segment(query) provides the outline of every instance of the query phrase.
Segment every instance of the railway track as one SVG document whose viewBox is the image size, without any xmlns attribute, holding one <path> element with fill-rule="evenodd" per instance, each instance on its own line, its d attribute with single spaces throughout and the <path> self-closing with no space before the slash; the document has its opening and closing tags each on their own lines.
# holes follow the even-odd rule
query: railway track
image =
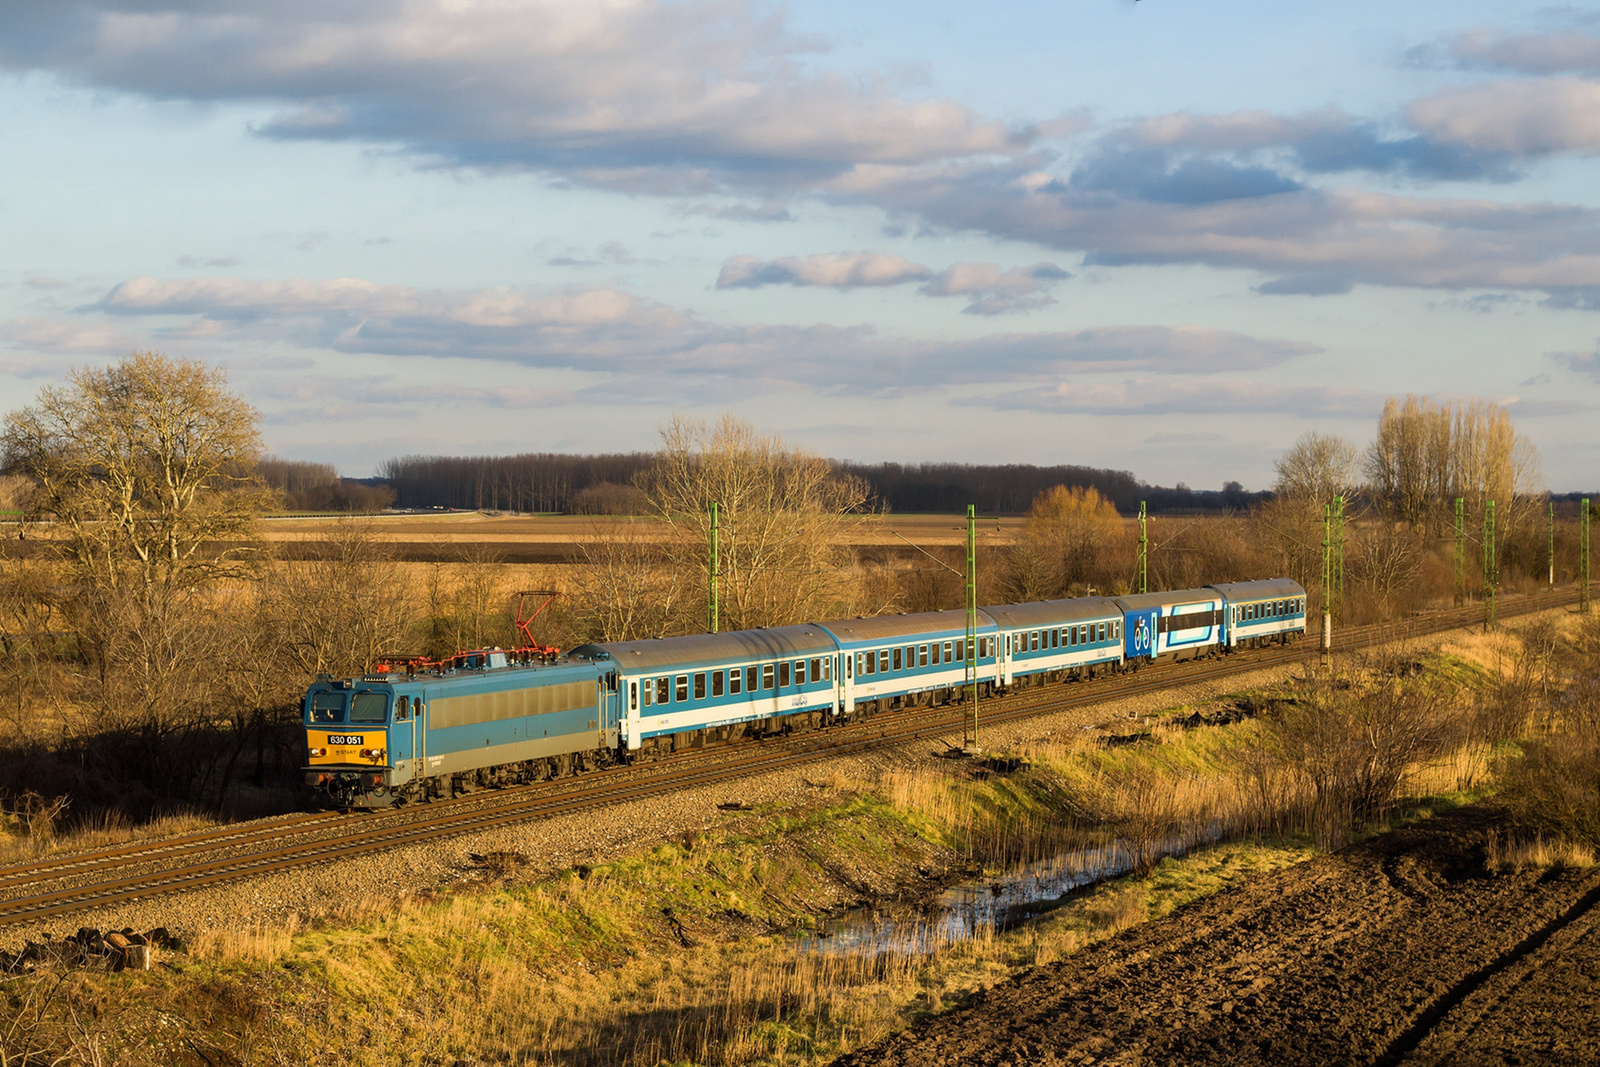
<svg viewBox="0 0 1600 1067">
<path fill-rule="evenodd" d="M 962 728 L 966 708 L 960 705 L 910 707 L 836 729 L 755 743 L 691 750 L 656 763 L 479 794 L 431 804 L 369 814 L 307 813 L 0 867 L 0 927 L 251 877 L 302 865 L 329 861 L 660 794 L 675 789 L 730 782 L 823 759 L 919 740 L 943 740 Z M 1249 651 L 1210 661 L 1154 667 L 1076 684 L 1026 687 L 981 705 L 982 723 L 992 725 L 1095 704 L 1113 697 L 1134 696 L 1316 658 L 1320 651 L 1310 638 L 1298 644 Z M 1461 628 L 1481 619 L 1481 608 L 1464 608 L 1411 620 L 1403 625 L 1356 627 L 1337 634 L 1334 650 L 1349 651 Z M 1503 605 L 1502 618 L 1573 604 L 1575 595 L 1555 592 Z"/>
</svg>

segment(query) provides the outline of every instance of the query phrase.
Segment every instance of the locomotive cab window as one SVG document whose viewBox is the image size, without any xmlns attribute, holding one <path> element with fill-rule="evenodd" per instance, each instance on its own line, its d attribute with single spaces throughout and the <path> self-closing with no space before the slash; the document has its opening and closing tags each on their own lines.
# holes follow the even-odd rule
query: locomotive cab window
<svg viewBox="0 0 1600 1067">
<path fill-rule="evenodd" d="M 338 693 L 315 694 L 312 699 L 311 718 L 312 723 L 342 723 L 344 719 L 344 696 Z"/>
<path fill-rule="evenodd" d="M 396 721 L 404 721 L 410 718 L 410 696 L 402 696 L 397 699 L 395 717 Z"/>
<path fill-rule="evenodd" d="M 352 699 L 350 714 L 350 723 L 381 723 L 386 720 L 388 698 L 382 693 L 357 693 Z"/>
</svg>

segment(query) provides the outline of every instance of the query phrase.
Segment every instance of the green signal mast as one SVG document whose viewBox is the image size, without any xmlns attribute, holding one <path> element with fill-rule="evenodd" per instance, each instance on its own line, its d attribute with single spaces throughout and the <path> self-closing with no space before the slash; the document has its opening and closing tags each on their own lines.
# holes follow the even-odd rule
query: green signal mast
<svg viewBox="0 0 1600 1067">
<path fill-rule="evenodd" d="M 970 711 L 963 748 L 970 753 L 978 752 L 979 685 L 978 680 L 976 557 L 975 551 L 976 531 L 975 505 L 969 504 L 967 511 L 966 556 L 965 578 L 966 582 L 966 606 L 965 675 Z"/>
<path fill-rule="evenodd" d="M 709 504 L 709 545 L 708 632 L 712 634 L 718 633 L 719 621 L 719 503 L 714 501 Z"/>
<path fill-rule="evenodd" d="M 1554 581 L 1554 532 L 1555 520 L 1553 499 L 1548 503 L 1547 546 L 1547 555 L 1548 571 L 1547 586 L 1548 590 L 1553 591 Z"/>
<path fill-rule="evenodd" d="M 1484 625 L 1486 632 L 1494 627 L 1495 598 L 1497 579 L 1497 559 L 1495 539 L 1496 505 L 1495 501 L 1489 499 L 1485 504 L 1483 540 L 1483 574 L 1485 606 Z"/>
<path fill-rule="evenodd" d="M 1147 572 L 1148 556 L 1148 544 L 1147 511 L 1146 501 L 1141 500 L 1138 519 L 1139 525 L 1138 558 L 1138 591 L 1143 594 L 1148 592 Z"/>
<path fill-rule="evenodd" d="M 1455 500 L 1454 517 L 1454 567 L 1455 589 L 1454 602 L 1457 607 L 1462 606 L 1466 599 L 1466 570 L 1465 557 L 1466 547 L 1465 524 L 1465 499 L 1458 496 Z"/>
<path fill-rule="evenodd" d="M 1590 498 L 1582 498 L 1580 517 L 1580 612 L 1587 613 L 1590 609 Z"/>
<path fill-rule="evenodd" d="M 1334 497 L 1332 503 L 1324 505 L 1324 524 L 1322 582 L 1322 651 L 1331 651 L 1333 623 L 1338 613 L 1343 586 L 1343 550 L 1344 498 L 1340 495 Z"/>
</svg>

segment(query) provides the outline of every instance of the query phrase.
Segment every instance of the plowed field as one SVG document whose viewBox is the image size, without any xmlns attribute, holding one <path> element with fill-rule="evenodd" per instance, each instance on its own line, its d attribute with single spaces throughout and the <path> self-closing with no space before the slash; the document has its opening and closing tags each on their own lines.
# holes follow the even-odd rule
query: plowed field
<svg viewBox="0 0 1600 1067">
<path fill-rule="evenodd" d="M 1600 868 L 1485 872 L 1486 833 L 1503 829 L 1494 811 L 1470 808 L 1366 842 L 1214 897 L 980 994 L 969 1004 L 837 1061 L 851 1067 L 932 1067 L 936 1064 L 1596 1064 L 1600 1054 Z"/>
</svg>

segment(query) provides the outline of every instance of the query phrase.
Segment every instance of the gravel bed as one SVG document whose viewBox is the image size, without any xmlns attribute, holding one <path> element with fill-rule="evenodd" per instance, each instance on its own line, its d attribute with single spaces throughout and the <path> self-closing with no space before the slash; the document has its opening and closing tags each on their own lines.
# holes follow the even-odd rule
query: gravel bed
<svg viewBox="0 0 1600 1067">
<path fill-rule="evenodd" d="M 165 927 L 184 940 L 205 929 L 279 925 L 291 916 L 314 917 L 374 899 L 462 887 L 482 880 L 484 865 L 472 857 L 497 852 L 518 853 L 527 860 L 517 879 L 531 880 L 577 865 L 611 862 L 699 830 L 737 826 L 740 821 L 759 817 L 721 811 L 717 805 L 734 801 L 755 806 L 802 807 L 831 801 L 854 782 L 871 781 L 890 768 L 950 767 L 938 744 L 922 740 L 856 754 L 826 757 L 798 766 L 757 774 L 742 782 L 695 786 L 594 810 L 549 817 L 128 903 L 114 908 L 90 909 L 6 928 L 0 935 L 0 946 L 17 947 L 48 932 L 59 935 L 86 926 L 105 929 Z M 1230 693 L 1282 682 L 1303 670 L 1297 664 L 1268 667 L 1242 674 L 1030 717 L 1016 722 L 980 727 L 984 749 L 1001 751 L 1066 733 L 1097 728 L 1119 729 L 1170 710 L 1209 704 Z M 1453 631 L 1428 640 L 1429 647 L 1451 639 Z M 105 878 L 132 873 L 113 868 Z"/>
</svg>

